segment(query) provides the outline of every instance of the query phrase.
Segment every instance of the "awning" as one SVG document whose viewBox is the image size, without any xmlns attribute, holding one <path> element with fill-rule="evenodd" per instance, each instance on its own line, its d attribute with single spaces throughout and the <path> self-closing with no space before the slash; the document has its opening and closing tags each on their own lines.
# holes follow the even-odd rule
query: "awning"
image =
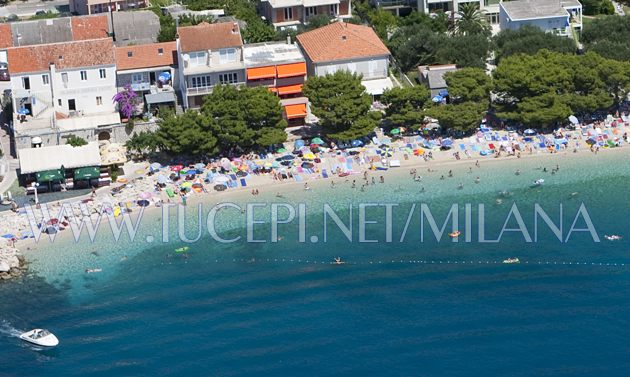
<svg viewBox="0 0 630 377">
<path fill-rule="evenodd" d="M 266 67 L 248 68 L 247 71 L 247 79 L 250 80 L 264 79 L 271 78 L 275 78 L 276 74 L 276 70 L 274 66 L 264 66 Z"/>
<path fill-rule="evenodd" d="M 390 89 L 394 87 L 393 83 L 389 77 L 386 78 L 362 81 L 362 85 L 366 88 L 364 91 L 372 95 L 382 95 L 385 89 Z"/>
<path fill-rule="evenodd" d="M 42 183 L 44 183 L 52 181 L 59 181 L 64 180 L 64 177 L 60 169 L 56 169 L 58 170 L 50 170 L 39 172 L 36 173 L 36 178 L 37 182 Z"/>
<path fill-rule="evenodd" d="M 285 110 L 287 118 L 288 119 L 302 118 L 307 116 L 306 105 L 307 104 L 298 104 L 294 105 L 289 105 L 285 106 Z"/>
<path fill-rule="evenodd" d="M 277 72 L 277 77 L 282 78 L 298 76 L 302 76 L 306 75 L 306 65 L 303 61 L 299 63 L 296 63 L 280 65 L 276 66 Z"/>
<path fill-rule="evenodd" d="M 26 148 L 17 150 L 20 163 L 20 170 L 21 174 L 26 174 L 40 172 L 44 172 L 50 170 L 56 170 L 63 166 L 67 169 L 90 166 L 99 166 L 101 161 L 99 150 L 98 142 L 91 142 L 86 145 L 77 147 L 73 147 L 67 144 L 37 148 Z"/>
<path fill-rule="evenodd" d="M 175 93 L 171 91 L 165 91 L 167 92 L 162 92 L 151 94 L 146 94 L 145 97 L 146 102 L 150 105 L 152 104 L 167 103 L 175 102 Z"/>
<path fill-rule="evenodd" d="M 302 92 L 302 84 L 296 84 L 298 85 L 294 85 L 278 87 L 277 90 L 279 95 L 284 95 L 300 93 Z"/>
<path fill-rule="evenodd" d="M 74 179 L 77 180 L 86 180 L 100 177 L 100 168 L 98 167 L 83 167 L 81 168 L 77 168 L 74 172 Z"/>
</svg>

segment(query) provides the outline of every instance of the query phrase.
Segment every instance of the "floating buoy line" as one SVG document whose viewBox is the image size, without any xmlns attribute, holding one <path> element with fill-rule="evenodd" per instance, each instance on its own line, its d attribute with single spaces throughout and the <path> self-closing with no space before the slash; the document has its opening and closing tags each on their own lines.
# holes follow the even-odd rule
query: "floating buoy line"
<svg viewBox="0 0 630 377">
<path fill-rule="evenodd" d="M 359 265 L 363 266 L 378 265 L 391 265 L 395 264 L 416 265 L 505 265 L 506 268 L 514 268 L 519 265 L 552 266 L 581 266 L 614 267 L 630 267 L 630 263 L 600 262 L 560 261 L 529 261 L 525 260 L 515 264 L 507 264 L 500 260 L 426 260 L 404 259 L 392 259 L 390 260 L 377 260 L 355 261 L 344 260 L 342 265 Z M 339 265 L 333 260 L 301 259 L 277 258 L 253 258 L 249 259 L 243 258 L 234 258 L 230 260 L 226 259 L 215 259 L 215 263 L 230 262 L 234 263 L 263 264 L 280 263 L 308 265 Z"/>
</svg>

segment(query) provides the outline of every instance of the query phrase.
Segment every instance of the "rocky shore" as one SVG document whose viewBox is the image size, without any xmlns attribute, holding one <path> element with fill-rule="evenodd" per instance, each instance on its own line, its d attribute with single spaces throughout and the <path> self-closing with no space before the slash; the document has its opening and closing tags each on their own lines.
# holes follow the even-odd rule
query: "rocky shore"
<svg viewBox="0 0 630 377">
<path fill-rule="evenodd" d="M 19 277 L 26 269 L 26 263 L 25 259 L 23 255 L 19 253 L 18 249 L 6 246 L 0 246 L 0 281 L 7 280 L 12 278 Z"/>
</svg>

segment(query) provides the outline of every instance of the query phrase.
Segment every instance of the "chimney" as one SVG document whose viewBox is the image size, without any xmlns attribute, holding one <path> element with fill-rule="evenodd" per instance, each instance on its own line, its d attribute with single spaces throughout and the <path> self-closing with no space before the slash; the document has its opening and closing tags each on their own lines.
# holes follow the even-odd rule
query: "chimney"
<svg viewBox="0 0 630 377">
<path fill-rule="evenodd" d="M 235 22 L 233 23 L 232 32 L 234 34 L 238 34 L 239 29 L 238 24 L 239 23 Z"/>
</svg>

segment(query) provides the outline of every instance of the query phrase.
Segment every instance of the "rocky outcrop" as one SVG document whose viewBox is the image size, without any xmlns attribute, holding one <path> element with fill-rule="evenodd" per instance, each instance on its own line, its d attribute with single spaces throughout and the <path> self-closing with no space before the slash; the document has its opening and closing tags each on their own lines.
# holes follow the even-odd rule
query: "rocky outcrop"
<svg viewBox="0 0 630 377">
<path fill-rule="evenodd" d="M 20 276 L 22 272 L 26 270 L 26 263 L 25 258 L 21 255 L 17 249 L 10 247 L 6 247 L 2 246 L 0 249 L 0 280 L 7 280 L 16 277 Z"/>
</svg>

